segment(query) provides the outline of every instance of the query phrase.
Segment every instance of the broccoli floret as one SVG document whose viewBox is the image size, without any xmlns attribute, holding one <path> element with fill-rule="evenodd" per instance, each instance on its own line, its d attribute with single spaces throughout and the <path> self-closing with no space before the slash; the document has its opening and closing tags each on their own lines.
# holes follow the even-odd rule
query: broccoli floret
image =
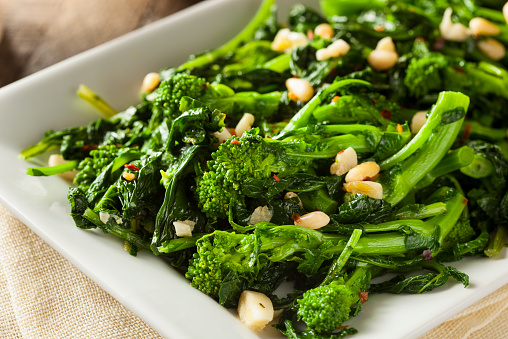
<svg viewBox="0 0 508 339">
<path fill-rule="evenodd" d="M 450 231 L 446 237 L 443 241 L 443 248 L 446 249 L 451 247 L 457 244 L 462 244 L 472 240 L 477 236 L 477 232 L 471 225 L 469 219 L 463 219 L 458 222 Z"/>
<path fill-rule="evenodd" d="M 154 116 L 151 120 L 160 120 L 162 116 L 174 119 L 181 115 L 181 110 L 180 104 L 182 98 L 186 96 L 204 103 L 212 110 L 216 109 L 227 115 L 235 121 L 239 120 L 245 112 L 249 112 L 259 118 L 272 116 L 278 110 L 282 97 L 283 92 L 277 91 L 262 94 L 254 91 L 236 93 L 232 88 L 222 84 L 214 84 L 207 82 L 205 78 L 200 77 L 183 73 L 176 73 L 162 82 L 159 87 L 153 94 L 153 98 L 147 97 L 152 101 Z"/>
<path fill-rule="evenodd" d="M 111 145 L 105 145 L 103 146 L 99 146 L 90 152 L 90 156 L 85 158 L 79 163 L 78 168 L 80 170 L 75 177 L 74 182 L 78 187 L 84 191 L 86 191 L 90 185 L 109 163 L 127 148 Z"/>
<path fill-rule="evenodd" d="M 324 285 L 311 289 L 304 293 L 302 299 L 297 300 L 299 306 L 298 313 L 299 318 L 304 321 L 308 328 L 312 329 L 318 332 L 330 332 L 338 328 L 345 321 L 349 319 L 352 308 L 360 301 L 360 290 L 345 283 L 343 279 L 339 279 L 327 285 Z"/>
<path fill-rule="evenodd" d="M 155 94 L 153 101 L 153 109 L 155 114 L 161 112 L 165 115 L 174 118 L 178 117 L 180 113 L 179 109 L 180 101 L 185 95 L 196 99 L 201 97 L 206 92 L 206 83 L 205 79 L 183 73 L 178 73 L 171 77 L 170 77 L 161 83 L 158 89 L 154 92 Z"/>
<path fill-rule="evenodd" d="M 235 275 L 236 276 L 254 275 L 256 270 L 255 258 L 252 254 L 255 246 L 254 235 L 246 235 L 217 231 L 211 234 L 207 235 L 200 238 L 197 243 L 197 251 L 193 256 L 185 278 L 191 279 L 191 285 L 206 294 L 217 298 L 221 285 L 226 277 Z"/>
<path fill-rule="evenodd" d="M 417 98 L 421 98 L 427 94 L 434 93 L 441 91 L 453 91 L 462 92 L 469 96 L 482 95 L 486 95 L 490 94 L 507 98 L 508 82 L 508 74 L 505 70 L 483 61 L 479 63 L 467 62 L 463 59 L 444 55 L 436 52 L 429 52 L 425 50 L 412 58 L 406 70 L 406 75 L 404 79 L 404 83 L 411 95 Z M 416 42 L 416 44 L 423 44 L 423 42 Z M 417 48 L 422 49 L 419 45 Z"/>
<path fill-rule="evenodd" d="M 250 133 L 246 133 L 240 138 L 234 137 L 221 144 L 216 152 L 212 153 L 212 160 L 207 163 L 207 170 L 197 180 L 197 187 L 196 191 L 200 209 L 213 219 L 226 218 L 231 200 L 240 205 L 245 205 L 245 199 L 242 193 L 242 184 L 248 179 L 266 179 L 272 177 L 277 180 L 298 172 L 302 173 L 311 171 L 312 158 L 288 156 L 285 152 L 290 149 L 303 151 L 306 145 L 304 142 L 294 141 L 276 141 L 261 137 L 255 130 Z"/>
</svg>

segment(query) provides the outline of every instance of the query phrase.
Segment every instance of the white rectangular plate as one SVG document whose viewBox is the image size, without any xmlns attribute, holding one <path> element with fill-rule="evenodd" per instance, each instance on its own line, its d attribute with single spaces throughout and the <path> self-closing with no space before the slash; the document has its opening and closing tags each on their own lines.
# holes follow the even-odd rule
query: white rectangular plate
<svg viewBox="0 0 508 339">
<path fill-rule="evenodd" d="M 137 102 L 140 83 L 146 73 L 184 62 L 188 55 L 218 46 L 228 40 L 246 24 L 259 6 L 260 0 L 216 0 L 206 1 L 103 45 L 88 51 L 0 89 L 0 157 L 2 165 L 0 179 L 0 201 L 36 233 L 114 297 L 139 316 L 166 338 L 192 339 L 209 338 L 257 338 L 230 313 L 211 299 L 190 287 L 188 282 L 161 259 L 144 252 L 132 258 L 122 248 L 122 243 L 113 237 L 76 228 L 70 216 L 66 195 L 68 184 L 57 177 L 30 177 L 25 174 L 26 168 L 35 165 L 17 158 L 21 150 L 41 139 L 45 131 L 84 124 L 99 117 L 96 112 L 74 94 L 78 86 L 83 83 L 93 89 L 120 111 Z M 496 259 L 479 258 L 458 263 L 456 267 L 470 275 L 471 285 L 465 290 L 461 285 L 452 283 L 436 291 L 422 295 L 372 295 L 360 315 L 348 323 L 360 330 L 354 338 L 417 338 L 455 314 L 508 282 L 508 260 L 505 249 Z M 279 0 L 281 18 L 285 18 L 288 7 L 298 1 Z M 266 330 L 260 337 L 269 338 L 280 337 L 272 330 Z M 299 2 L 310 4 L 315 8 L 317 1 L 307 0 Z"/>
</svg>

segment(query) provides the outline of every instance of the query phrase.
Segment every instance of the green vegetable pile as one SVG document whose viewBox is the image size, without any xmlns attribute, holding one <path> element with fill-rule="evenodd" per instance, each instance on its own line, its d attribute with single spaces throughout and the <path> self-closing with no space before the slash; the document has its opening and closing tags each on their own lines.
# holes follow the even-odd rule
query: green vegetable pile
<svg viewBox="0 0 508 339">
<path fill-rule="evenodd" d="M 90 89 L 81 86 L 77 93 L 106 115 L 88 125 L 47 132 L 42 140 L 21 152 L 21 158 L 28 159 L 56 149 L 66 162 L 56 166 L 29 168 L 29 175 L 44 176 L 79 170 L 68 193 L 72 218 L 80 229 L 98 229 L 121 238 L 131 256 L 142 250 L 167 258 L 198 289 L 226 307 L 236 307 L 243 290 L 258 291 L 271 298 L 275 310 L 283 310 L 274 326 L 289 338 L 339 338 L 357 332 L 346 321 L 368 306 L 369 293 L 423 293 L 450 283 L 469 284 L 469 277 L 449 264 L 470 255 L 486 261 L 504 248 L 508 223 L 508 118 L 508 58 L 504 52 L 508 44 L 508 26 L 502 11 L 503 2 L 492 0 L 374 0 L 322 0 L 320 13 L 302 5 L 292 6 L 284 26 L 278 22 L 276 0 L 264 0 L 255 16 L 240 33 L 224 45 L 193 57 L 183 64 L 152 74 L 157 84 L 142 93 L 139 104 L 111 116 L 111 107 Z M 355 164 L 371 163 L 379 172 L 351 181 L 346 177 L 354 171 L 336 172 L 333 167 L 341 165 L 341 153 L 352 147 Z M 301 79 L 314 90 L 310 100 L 304 99 L 286 80 Z M 462 25 L 463 36 L 449 37 L 443 19 L 451 11 L 453 25 Z M 473 18 L 485 18 L 497 31 L 467 29 Z M 348 45 L 347 51 L 322 57 L 324 49 L 340 40 Z M 234 134 L 246 112 L 255 120 L 243 133 Z M 283 282 L 293 285 L 291 293 L 281 296 L 278 289 Z M 389 65 L 375 63 L 375 56 L 396 57 Z M 279 41 L 283 30 L 298 39 Z M 331 35 L 321 34 L 317 27 L 333 28 Z"/>
</svg>

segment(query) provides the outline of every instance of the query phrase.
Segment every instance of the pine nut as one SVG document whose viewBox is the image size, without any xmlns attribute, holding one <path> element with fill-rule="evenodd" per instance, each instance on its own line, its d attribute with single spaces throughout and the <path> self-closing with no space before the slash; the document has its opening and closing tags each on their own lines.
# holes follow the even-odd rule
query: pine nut
<svg viewBox="0 0 508 339">
<path fill-rule="evenodd" d="M 330 174 L 340 176 L 346 173 L 358 165 L 357 154 L 355 150 L 351 147 L 348 148 L 337 154 L 335 158 L 335 162 L 331 165 L 330 170 Z"/>
<path fill-rule="evenodd" d="M 376 50 L 382 50 L 392 52 L 396 52 L 395 45 L 391 37 L 388 36 L 388 37 L 383 38 L 377 43 Z"/>
<path fill-rule="evenodd" d="M 319 61 L 323 61 L 331 58 L 332 57 L 330 52 L 327 48 L 323 48 L 316 51 L 316 59 Z"/>
<path fill-rule="evenodd" d="M 377 163 L 373 161 L 368 161 L 370 162 L 365 162 L 358 165 L 350 170 L 347 174 L 345 178 L 345 182 L 362 181 L 366 181 L 371 180 L 376 177 L 379 173 L 380 167 Z"/>
<path fill-rule="evenodd" d="M 295 197 L 298 198 L 299 204 L 302 208 L 303 206 L 303 204 L 301 200 L 296 193 L 292 192 L 287 192 L 284 197 L 284 200 L 295 198 Z"/>
<path fill-rule="evenodd" d="M 325 213 L 321 211 L 314 211 L 301 216 L 299 218 L 295 219 L 294 224 L 300 226 L 311 229 L 318 229 L 327 225 L 330 221 L 330 217 Z"/>
<path fill-rule="evenodd" d="M 501 32 L 500 31 L 499 27 L 490 21 L 480 17 L 476 17 L 476 18 L 471 19 L 469 23 L 469 27 L 473 35 L 494 36 L 499 34 Z"/>
<path fill-rule="evenodd" d="M 269 207 L 265 205 L 266 206 L 258 206 L 253 212 L 249 220 L 248 224 L 251 225 L 257 224 L 259 222 L 270 222 L 271 219 L 273 215 L 273 213 L 269 208 Z"/>
<path fill-rule="evenodd" d="M 355 194 L 359 194 L 366 195 L 372 198 L 377 199 L 382 199 L 383 195 L 383 189 L 381 184 L 377 182 L 369 181 L 355 181 L 351 182 L 348 182 L 344 184 L 345 191 Z"/>
<path fill-rule="evenodd" d="M 61 154 L 51 154 L 48 160 L 48 165 L 52 167 L 53 166 L 55 166 L 63 164 L 67 162 L 67 160 L 65 160 Z M 69 171 L 62 173 L 60 173 L 57 175 L 64 179 L 72 182 L 79 171 L 80 170 L 71 170 L 73 171 Z"/>
<path fill-rule="evenodd" d="M 244 114 L 240 120 L 235 128 L 235 133 L 237 136 L 241 136 L 245 131 L 250 131 L 255 120 L 255 116 L 249 113 L 244 113 Z"/>
<path fill-rule="evenodd" d="M 192 236 L 192 232 L 195 226 L 195 222 L 190 220 L 188 220 L 182 221 L 178 220 L 173 222 L 173 227 L 174 225 L 176 235 L 179 237 L 190 237 Z"/>
<path fill-rule="evenodd" d="M 340 39 L 335 41 L 327 47 L 316 51 L 316 59 L 319 61 L 325 60 L 334 57 L 339 57 L 345 55 L 349 52 L 350 48 L 350 46 L 347 42 L 342 39 Z"/>
<path fill-rule="evenodd" d="M 502 9 L 503 14 L 505 18 L 505 19 L 507 22 L 508 24 L 508 2 L 506 3 L 505 4 Z"/>
<path fill-rule="evenodd" d="M 302 47 L 307 45 L 308 44 L 308 40 L 307 36 L 303 33 L 299 32 L 290 32 L 288 36 L 289 40 L 291 44 L 291 49 L 298 47 Z"/>
<path fill-rule="evenodd" d="M 283 52 L 290 52 L 294 48 L 304 46 L 308 44 L 308 39 L 306 35 L 302 33 L 298 32 L 292 32 L 287 28 L 283 28 L 278 31 L 271 45 L 272 50 Z"/>
<path fill-rule="evenodd" d="M 440 34 L 443 39 L 450 41 L 462 42 L 468 39 L 470 34 L 470 30 L 461 23 L 452 23 L 451 16 L 453 12 L 452 8 L 447 8 L 444 13 L 443 18 L 439 26 Z"/>
<path fill-rule="evenodd" d="M 232 137 L 231 133 L 229 131 L 226 127 L 222 127 L 221 131 L 214 132 L 214 136 L 219 140 L 219 143 L 222 143 Z"/>
<path fill-rule="evenodd" d="M 371 67 L 378 71 L 383 71 L 391 69 L 398 61 L 398 55 L 397 53 L 384 50 L 376 50 L 378 49 L 372 51 L 369 55 L 367 60 Z"/>
<path fill-rule="evenodd" d="M 140 91 L 141 93 L 145 93 L 147 94 L 153 92 L 153 90 L 159 85 L 161 78 L 160 80 L 160 76 L 158 73 L 152 72 L 153 73 L 148 73 L 144 78 Z"/>
<path fill-rule="evenodd" d="M 289 40 L 289 36 L 290 30 L 287 28 L 283 28 L 278 31 L 271 45 L 272 50 L 283 52 L 287 49 L 291 47 L 291 43 Z"/>
<path fill-rule="evenodd" d="M 503 44 L 496 40 L 492 38 L 486 38 L 488 39 L 478 41 L 477 44 L 478 49 L 484 54 L 491 59 L 496 61 L 501 59 L 504 58 L 505 54 L 506 54 L 506 50 Z"/>
<path fill-rule="evenodd" d="M 410 128 L 412 133 L 415 134 L 423 127 L 427 120 L 427 111 L 422 111 L 414 114 L 412 118 L 411 124 Z"/>
<path fill-rule="evenodd" d="M 240 320 L 249 328 L 255 332 L 259 333 L 264 329 L 269 322 L 273 320 L 274 314 L 273 303 L 266 295 L 260 292 L 244 290 L 240 296 L 237 309 Z"/>
<path fill-rule="evenodd" d="M 286 86 L 289 92 L 290 98 L 293 96 L 292 99 L 293 101 L 293 98 L 300 101 L 305 102 L 309 101 L 313 96 L 314 94 L 314 89 L 308 81 L 304 79 L 294 78 L 290 78 L 286 80 Z"/>
<path fill-rule="evenodd" d="M 314 30 L 315 35 L 317 35 L 323 38 L 327 39 L 331 39 L 334 35 L 334 30 L 332 26 L 326 23 L 322 23 L 317 26 L 316 27 Z"/>
</svg>

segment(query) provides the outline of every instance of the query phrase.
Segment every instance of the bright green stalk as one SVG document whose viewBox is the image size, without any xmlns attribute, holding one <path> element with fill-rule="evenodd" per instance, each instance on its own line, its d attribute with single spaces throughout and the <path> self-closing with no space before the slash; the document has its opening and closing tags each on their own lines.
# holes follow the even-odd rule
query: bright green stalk
<svg viewBox="0 0 508 339">
<path fill-rule="evenodd" d="M 333 262 L 328 271 L 327 275 L 320 285 L 325 285 L 336 279 L 340 274 L 340 273 L 347 262 L 359 240 L 362 234 L 362 230 L 358 229 L 355 229 L 352 234 L 345 247 L 338 258 Z"/>
<path fill-rule="evenodd" d="M 427 187 L 434 182 L 437 177 L 451 173 L 471 164 L 475 157 L 474 150 L 470 147 L 464 146 L 460 148 L 455 150 L 454 150 L 447 154 L 439 164 L 422 178 L 417 184 L 413 190 L 413 191 L 417 191 L 423 188 Z"/>
<path fill-rule="evenodd" d="M 495 172 L 495 167 L 493 163 L 482 154 L 475 154 L 473 161 L 468 165 L 460 169 L 460 171 L 470 177 L 477 179 L 485 178 L 491 175 Z"/>
<path fill-rule="evenodd" d="M 59 174 L 70 171 L 75 170 L 79 163 L 77 160 L 71 160 L 59 165 L 53 166 L 44 167 L 28 168 L 26 172 L 26 174 L 34 176 L 49 176 Z"/>
<path fill-rule="evenodd" d="M 251 40 L 257 30 L 271 15 L 271 9 L 275 2 L 274 0 L 264 0 L 256 14 L 242 31 L 239 33 L 232 39 L 223 45 L 211 51 L 205 53 L 179 66 L 177 70 L 179 72 L 184 70 L 203 66 L 211 63 L 223 56 L 235 50 L 239 46 Z"/>
<path fill-rule="evenodd" d="M 469 102 L 469 98 L 461 93 L 453 92 L 441 92 L 436 103 L 432 108 L 426 123 L 409 143 L 404 146 L 401 150 L 389 158 L 381 162 L 380 166 L 382 170 L 390 169 L 397 164 L 403 161 L 413 154 L 416 150 L 420 149 L 425 142 L 429 140 L 435 129 L 442 124 L 443 113 L 459 108 L 464 108 L 466 112 Z"/>
<path fill-rule="evenodd" d="M 410 157 L 406 157 L 406 151 L 404 148 L 393 157 L 401 156 L 406 158 L 403 162 L 395 161 L 397 163 L 401 162 L 399 166 L 390 171 L 385 171 L 380 175 L 379 180 L 383 185 L 384 195 L 384 199 L 393 205 L 395 205 L 403 199 L 423 177 L 439 163 L 447 153 L 455 140 L 460 130 L 464 118 L 440 127 L 437 131 L 425 129 L 426 138 L 416 153 Z M 432 110 L 431 115 L 440 115 L 444 112 L 458 108 L 461 108 L 467 111 L 469 102 L 469 98 L 462 93 L 452 92 L 442 92 L 439 96 L 438 101 Z"/>
<path fill-rule="evenodd" d="M 273 139 L 279 139 L 284 137 L 287 133 L 296 129 L 306 127 L 311 117 L 313 112 L 321 103 L 328 95 L 337 91 L 342 88 L 353 85 L 359 85 L 371 87 L 372 85 L 368 82 L 360 80 L 352 79 L 347 79 L 334 82 L 327 87 L 318 92 L 306 105 L 295 114 L 286 126 L 278 135 L 273 137 Z"/>
<path fill-rule="evenodd" d="M 109 118 L 117 114 L 117 111 L 113 108 L 103 99 L 92 90 L 88 87 L 82 84 L 78 88 L 76 94 L 80 97 L 86 101 L 99 111 L 105 118 Z"/>
</svg>

